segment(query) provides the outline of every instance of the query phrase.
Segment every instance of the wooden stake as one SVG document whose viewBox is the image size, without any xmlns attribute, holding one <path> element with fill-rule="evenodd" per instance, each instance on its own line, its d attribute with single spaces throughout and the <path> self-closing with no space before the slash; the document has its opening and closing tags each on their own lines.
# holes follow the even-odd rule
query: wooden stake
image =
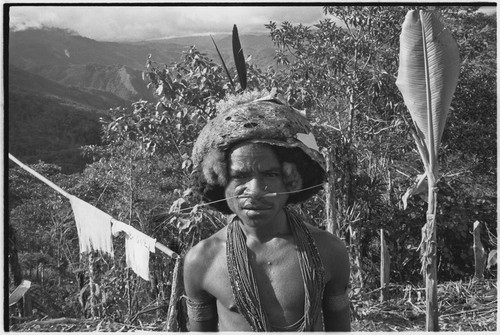
<svg viewBox="0 0 500 335">
<path fill-rule="evenodd" d="M 180 326 L 178 320 L 178 304 L 183 294 L 183 287 L 182 266 L 182 261 L 179 257 L 175 259 L 175 264 L 172 276 L 172 282 L 171 293 L 169 302 L 169 306 L 167 314 L 167 323 L 166 332 L 176 332 L 181 331 Z"/>
<path fill-rule="evenodd" d="M 387 285 L 389 284 L 390 274 L 390 257 L 385 239 L 385 230 L 380 228 L 381 257 L 380 274 L 380 282 L 381 288 L 380 301 L 386 301 L 388 297 L 388 292 Z"/>
<path fill-rule="evenodd" d="M 484 278 L 485 256 L 485 251 L 482 244 L 480 237 L 481 233 L 481 224 L 478 220 L 473 223 L 473 236 L 474 240 L 473 244 L 475 263 L 475 273 L 474 278 L 481 280 Z"/>
<path fill-rule="evenodd" d="M 30 292 L 26 292 L 26 293 L 23 298 L 23 310 L 22 315 L 25 317 L 31 316 L 33 315 L 32 308 L 32 301 Z"/>
<path fill-rule="evenodd" d="M 336 219 L 336 209 L 335 184 L 335 175 L 333 167 L 334 148 L 329 148 L 328 150 L 324 150 L 323 153 L 326 163 L 326 172 L 328 181 L 325 185 L 325 192 L 326 196 L 325 203 L 326 221 L 327 223 L 326 230 L 336 236 L 339 236 L 339 230 L 338 223 Z"/>
<path fill-rule="evenodd" d="M 90 297 L 89 295 L 90 301 L 90 307 L 91 315 L 92 319 L 95 319 L 95 313 L 94 306 L 95 308 L 94 291 L 94 285 L 93 274 L 94 276 L 93 267 L 93 261 L 92 252 L 88 252 L 89 272 L 89 289 Z"/>
<path fill-rule="evenodd" d="M 381 258 L 380 271 L 381 274 L 380 281 L 381 288 L 380 301 L 386 301 L 388 298 L 388 291 L 387 286 L 390 281 L 390 256 L 385 238 L 385 229 L 380 229 L 380 242 L 381 246 L 380 253 Z M 391 197 L 392 185 L 391 170 L 388 170 L 387 204 L 391 205 Z"/>
</svg>

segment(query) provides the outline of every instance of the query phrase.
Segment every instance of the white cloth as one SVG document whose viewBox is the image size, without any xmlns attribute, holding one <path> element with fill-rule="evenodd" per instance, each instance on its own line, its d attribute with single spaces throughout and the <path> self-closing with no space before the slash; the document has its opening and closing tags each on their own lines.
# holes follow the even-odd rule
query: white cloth
<svg viewBox="0 0 500 335">
<path fill-rule="evenodd" d="M 119 221 L 113 220 L 112 233 L 116 237 L 121 231 L 126 234 L 125 246 L 126 254 L 126 263 L 134 272 L 145 280 L 149 281 L 149 252 L 155 252 L 155 248 L 156 240 L 141 232 L 131 226 Z"/>
<path fill-rule="evenodd" d="M 104 212 L 93 206 L 74 196 L 70 196 L 69 198 L 75 218 L 79 240 L 80 253 L 90 252 L 93 250 L 109 254 L 113 258 L 113 248 L 111 232 L 111 221 L 112 217 Z"/>
<path fill-rule="evenodd" d="M 306 134 L 304 133 L 297 133 L 296 136 L 297 139 L 305 145 L 310 148 L 314 150 L 319 152 L 319 147 L 313 134 L 311 133 Z"/>
</svg>

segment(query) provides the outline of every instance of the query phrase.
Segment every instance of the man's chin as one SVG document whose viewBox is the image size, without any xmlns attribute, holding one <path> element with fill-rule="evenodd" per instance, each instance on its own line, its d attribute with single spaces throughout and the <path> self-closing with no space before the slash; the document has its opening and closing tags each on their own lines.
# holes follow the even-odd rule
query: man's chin
<svg viewBox="0 0 500 335">
<path fill-rule="evenodd" d="M 273 210 L 271 209 L 266 209 L 262 208 L 264 209 L 243 209 L 242 211 L 242 215 L 249 220 L 254 221 L 269 220 L 273 215 Z"/>
</svg>

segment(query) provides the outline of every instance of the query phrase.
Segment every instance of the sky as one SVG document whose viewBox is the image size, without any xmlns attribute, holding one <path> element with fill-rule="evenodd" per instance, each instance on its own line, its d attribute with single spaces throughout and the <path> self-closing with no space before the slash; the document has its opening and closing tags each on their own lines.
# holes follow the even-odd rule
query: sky
<svg viewBox="0 0 500 335">
<path fill-rule="evenodd" d="M 322 6 L 318 4 L 314 6 L 304 6 L 304 2 L 294 5 L 289 0 L 286 5 L 268 6 L 263 3 L 254 3 L 247 5 L 230 6 L 216 5 L 209 2 L 198 4 L 194 6 L 185 6 L 186 2 L 182 3 L 170 3 L 163 1 L 166 6 L 159 6 L 150 1 L 146 6 L 136 1 L 128 4 L 136 4 L 131 6 L 126 3 L 121 5 L 109 6 L 113 2 L 100 3 L 94 0 L 93 5 L 80 0 L 78 5 L 55 6 L 46 1 L 43 5 L 24 4 L 24 6 L 11 6 L 9 14 L 9 26 L 14 29 L 23 29 L 42 26 L 64 28 L 76 31 L 79 35 L 100 41 L 138 41 L 181 36 L 214 34 L 221 33 L 228 34 L 232 29 L 233 24 L 237 24 L 240 34 L 249 33 L 264 33 L 268 32 L 264 25 L 272 21 L 279 24 L 285 21 L 295 24 L 300 23 L 307 25 L 311 25 L 326 17 L 322 11 Z M 19 1 L 4 1 L 8 3 L 19 3 Z"/>
<path fill-rule="evenodd" d="M 240 33 L 256 33 L 269 31 L 263 26 L 271 21 L 279 23 L 286 21 L 293 23 L 314 24 L 325 17 L 320 6 L 305 7 L 281 6 L 268 7 L 264 6 L 216 6 L 208 4 L 203 6 L 186 7 L 178 6 L 108 6 L 62 6 L 58 7 L 32 6 L 25 7 L 21 6 L 10 7 L 9 15 L 11 28 L 20 29 L 45 26 L 64 28 L 68 28 L 77 32 L 82 36 L 101 41 L 115 41 L 146 40 L 169 37 L 223 33 L 227 34 L 231 32 L 233 24 L 237 24 Z"/>
</svg>

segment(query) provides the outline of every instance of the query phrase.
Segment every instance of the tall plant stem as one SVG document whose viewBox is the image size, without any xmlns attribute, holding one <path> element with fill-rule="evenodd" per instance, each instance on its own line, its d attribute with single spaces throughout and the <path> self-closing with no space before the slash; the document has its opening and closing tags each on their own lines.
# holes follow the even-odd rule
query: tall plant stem
<svg viewBox="0 0 500 335">
<path fill-rule="evenodd" d="M 423 227 L 426 232 L 424 237 L 424 254 L 422 260 L 426 266 L 425 267 L 426 295 L 426 331 L 438 331 L 439 329 L 438 319 L 437 284 L 437 266 L 436 251 L 437 247 L 436 236 L 436 215 L 437 195 L 435 187 L 434 180 L 429 180 L 429 199 L 426 226 Z"/>
<path fill-rule="evenodd" d="M 431 87 L 430 80 L 427 45 L 426 44 L 427 39 L 424 24 L 421 24 L 422 28 L 424 63 L 426 86 L 428 89 L 426 90 L 428 123 L 427 146 L 429 154 L 429 166 L 427 170 L 428 186 L 428 207 L 426 223 L 424 240 L 424 252 L 422 260 L 425 265 L 426 297 L 426 331 L 438 331 L 437 281 L 436 238 L 436 218 L 437 196 L 435 187 L 437 172 L 437 167 L 436 163 L 437 153 L 434 146 L 434 139 L 435 135 L 433 129 L 433 110 L 431 94 L 429 88 Z M 423 22 L 422 13 L 420 13 L 421 22 Z"/>
</svg>

